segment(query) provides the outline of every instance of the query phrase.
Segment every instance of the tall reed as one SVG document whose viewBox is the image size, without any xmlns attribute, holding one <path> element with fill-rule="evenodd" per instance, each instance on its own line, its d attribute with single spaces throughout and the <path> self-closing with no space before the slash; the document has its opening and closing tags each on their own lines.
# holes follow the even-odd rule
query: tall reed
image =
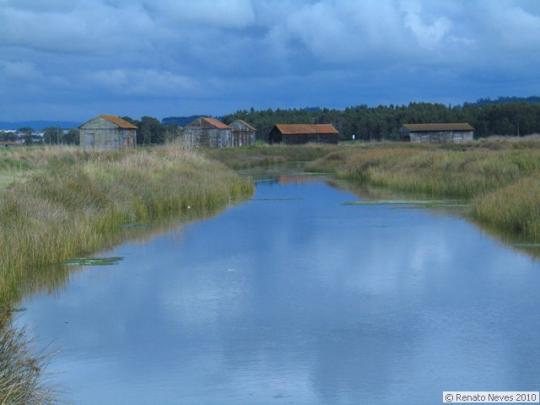
<svg viewBox="0 0 540 405">
<path fill-rule="evenodd" d="M 45 150 L 41 156 L 38 151 L 29 151 L 25 158 L 33 167 L 23 181 L 16 183 L 0 194 L 0 300 L 0 304 L 11 296 L 18 281 L 26 272 L 34 272 L 43 266 L 59 262 L 76 255 L 83 255 L 110 245 L 125 224 L 154 221 L 161 218 L 197 212 L 202 214 L 225 206 L 230 202 L 248 195 L 252 192 L 252 185 L 219 163 L 210 161 L 194 153 L 185 151 L 178 147 L 169 146 L 161 148 L 120 152 L 83 152 L 77 149 Z"/>
<path fill-rule="evenodd" d="M 55 402 L 54 394 L 49 387 L 44 386 L 42 380 L 42 371 L 46 364 L 46 358 L 42 357 L 36 357 L 31 351 L 29 343 L 23 331 L 15 329 L 12 325 L 9 314 L 5 313 L 0 313 L 0 404 L 21 405 L 42 405 L 51 404 Z"/>
<path fill-rule="evenodd" d="M 341 178 L 401 191 L 419 193 L 430 196 L 473 199 L 471 215 L 482 222 L 533 241 L 540 241 L 540 141 L 533 139 L 529 139 L 522 141 L 513 141 L 491 140 L 465 145 L 444 145 L 440 146 L 426 145 L 384 144 L 365 147 L 342 148 L 306 165 L 308 170 L 332 172 Z"/>
</svg>

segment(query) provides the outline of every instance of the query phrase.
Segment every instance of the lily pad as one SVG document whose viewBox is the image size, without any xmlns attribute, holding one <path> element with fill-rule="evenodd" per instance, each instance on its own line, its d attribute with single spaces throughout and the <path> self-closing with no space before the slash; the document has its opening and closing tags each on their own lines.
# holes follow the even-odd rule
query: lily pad
<svg viewBox="0 0 540 405">
<path fill-rule="evenodd" d="M 75 258 L 64 261 L 63 264 L 69 265 L 86 266 L 102 266 L 115 265 L 124 259 L 121 257 L 116 257 L 94 258 L 88 258 L 82 257 L 84 258 Z"/>
</svg>

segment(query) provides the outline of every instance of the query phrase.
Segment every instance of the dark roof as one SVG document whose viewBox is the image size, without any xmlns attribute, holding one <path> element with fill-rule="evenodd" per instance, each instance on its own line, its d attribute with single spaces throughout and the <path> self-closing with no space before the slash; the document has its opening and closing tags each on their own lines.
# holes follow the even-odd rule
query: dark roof
<svg viewBox="0 0 540 405">
<path fill-rule="evenodd" d="M 275 127 L 282 135 L 302 135 L 315 134 L 330 135 L 339 134 L 335 127 L 331 124 L 276 124 Z"/>
<path fill-rule="evenodd" d="M 101 114 L 103 115 L 100 115 L 101 118 L 111 122 L 118 126 L 118 127 L 126 129 L 137 129 L 137 127 L 129 122 L 115 115 Z"/>
<path fill-rule="evenodd" d="M 254 131 L 256 131 L 256 128 L 251 125 L 245 121 L 240 119 L 238 119 L 232 122 L 239 122 L 248 128 Z"/>
<path fill-rule="evenodd" d="M 470 124 L 466 123 L 427 123 L 423 124 L 405 124 L 402 126 L 411 132 L 422 132 L 445 131 L 473 131 L 474 129 Z"/>
</svg>

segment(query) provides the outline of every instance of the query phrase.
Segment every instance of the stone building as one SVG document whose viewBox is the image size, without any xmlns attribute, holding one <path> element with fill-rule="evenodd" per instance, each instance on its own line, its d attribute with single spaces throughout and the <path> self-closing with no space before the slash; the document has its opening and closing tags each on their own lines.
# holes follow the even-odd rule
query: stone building
<svg viewBox="0 0 540 405">
<path fill-rule="evenodd" d="M 447 142 L 452 143 L 457 143 L 471 141 L 474 139 L 474 129 L 469 123 L 427 123 L 423 124 L 404 124 L 400 131 L 400 136 L 402 140 L 418 143 L 443 143 Z"/>
<path fill-rule="evenodd" d="M 79 127 L 80 131 L 80 145 L 82 148 L 91 149 L 116 150 L 125 148 L 136 147 L 136 135 L 137 127 L 125 120 L 117 116 L 103 114 L 86 122 Z"/>
<path fill-rule="evenodd" d="M 320 143 L 330 143 L 337 144 L 339 140 L 339 133 L 335 127 L 331 124 L 276 124 L 270 132 L 269 135 L 269 141 L 272 145 L 274 143 L 297 144 L 303 144 L 311 142 Z"/>
</svg>

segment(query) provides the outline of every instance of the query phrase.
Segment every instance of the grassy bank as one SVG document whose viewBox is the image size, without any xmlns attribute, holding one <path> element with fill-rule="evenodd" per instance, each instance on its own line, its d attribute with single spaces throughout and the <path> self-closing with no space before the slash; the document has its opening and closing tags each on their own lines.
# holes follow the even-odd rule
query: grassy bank
<svg viewBox="0 0 540 405">
<path fill-rule="evenodd" d="M 361 147 L 344 147 L 305 165 L 308 170 L 332 172 L 341 178 L 361 183 L 384 187 L 400 191 L 418 193 L 432 197 L 462 198 L 471 200 L 471 215 L 480 222 L 488 224 L 501 231 L 510 232 L 532 241 L 540 241 L 540 140 L 523 140 L 523 142 L 490 140 L 463 145 L 435 146 L 431 145 L 384 144 Z"/>
<path fill-rule="evenodd" d="M 53 403 L 54 397 L 41 382 L 43 359 L 37 358 L 31 352 L 23 332 L 13 329 L 9 310 L 25 291 L 62 284 L 69 274 L 69 267 L 56 264 L 73 257 L 88 255 L 97 250 L 113 245 L 132 233 L 125 225 L 158 221 L 174 217 L 191 218 L 211 213 L 238 199 L 248 196 L 252 191 L 252 185 L 221 164 L 174 146 L 118 152 L 85 152 L 75 148 L 23 148 L 0 150 L 0 270 L 0 404 L 38 404 Z"/>
<path fill-rule="evenodd" d="M 318 145 L 312 144 L 303 146 L 269 145 L 261 145 L 239 148 L 213 149 L 208 149 L 203 151 L 204 155 L 210 158 L 221 162 L 231 168 L 237 170 L 258 167 L 265 167 L 275 165 L 281 165 L 293 163 L 306 163 L 322 157 L 335 150 L 338 147 L 330 145 Z"/>
<path fill-rule="evenodd" d="M 0 192 L 0 304 L 14 297 L 21 279 L 47 265 L 61 262 L 69 258 L 87 254 L 115 243 L 126 224 L 154 221 L 163 218 L 194 213 L 203 214 L 225 206 L 231 201 L 247 196 L 252 192 L 252 185 L 218 163 L 210 161 L 196 154 L 172 146 L 159 148 L 121 152 L 84 152 L 74 148 L 28 149 L 0 155 L 0 159 L 9 159 L 11 174 L 20 178 Z"/>
</svg>

